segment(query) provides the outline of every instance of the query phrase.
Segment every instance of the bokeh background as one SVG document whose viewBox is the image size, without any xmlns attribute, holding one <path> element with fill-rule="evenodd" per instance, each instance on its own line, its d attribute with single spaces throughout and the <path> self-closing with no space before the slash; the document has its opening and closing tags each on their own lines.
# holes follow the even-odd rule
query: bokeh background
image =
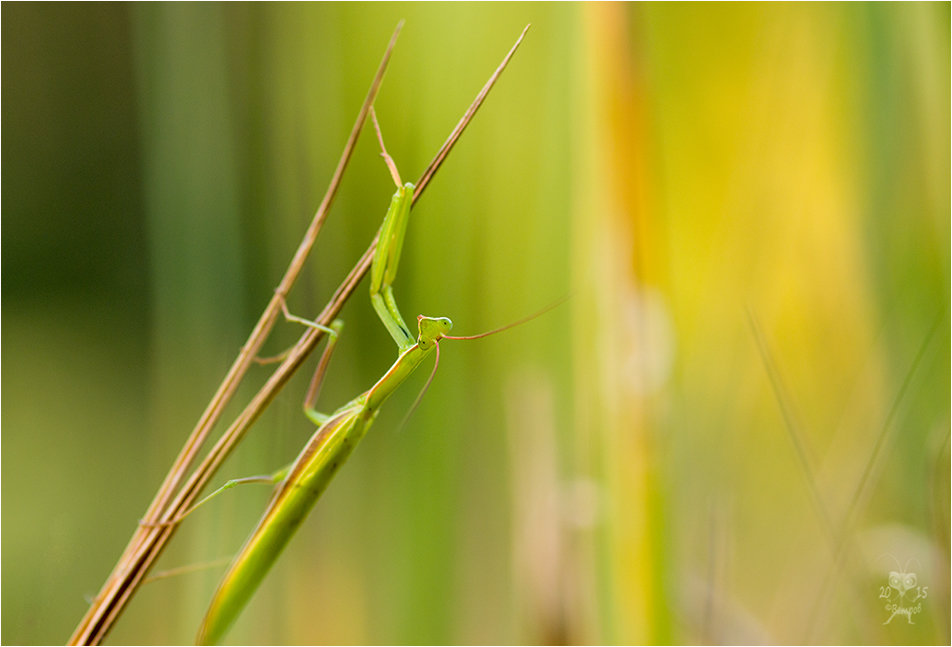
<svg viewBox="0 0 952 647">
<path fill-rule="evenodd" d="M 569 301 L 540 319 L 495 338 L 444 345 L 440 373 L 408 427 L 398 428 L 425 376 L 394 397 L 228 637 L 236 643 L 949 643 L 950 17 L 949 4 L 143 4 L 4 4 L 2 11 L 2 643 L 59 643 L 66 639 L 110 570 L 169 465 L 272 292 L 323 192 L 390 33 L 400 18 L 407 20 L 377 104 L 388 147 L 406 179 L 416 178 L 526 23 L 533 25 L 513 63 L 413 213 L 396 292 L 404 314 L 450 315 L 461 335 L 503 325 L 568 294 Z M 333 211 L 290 304 L 295 313 L 313 316 L 371 239 L 387 207 L 393 185 L 365 130 Z M 109 637 L 113 643 L 190 643 L 222 566 L 145 585 Z M 183 525 L 157 569 L 212 561 L 237 551 L 265 504 L 268 489 L 249 486 L 219 498 Z M 363 285 L 342 313 L 348 324 L 321 400 L 328 411 L 369 386 L 391 363 L 395 348 L 371 309 Z M 287 386 L 215 481 L 271 471 L 290 461 L 312 430 L 299 410 L 307 374 Z M 885 624 L 900 593 L 888 585 L 891 571 L 917 576 L 899 605 L 919 610 Z M 267 345 L 277 353 L 301 332 L 286 324 Z M 268 371 L 256 368 L 235 402 L 242 404 Z"/>
</svg>

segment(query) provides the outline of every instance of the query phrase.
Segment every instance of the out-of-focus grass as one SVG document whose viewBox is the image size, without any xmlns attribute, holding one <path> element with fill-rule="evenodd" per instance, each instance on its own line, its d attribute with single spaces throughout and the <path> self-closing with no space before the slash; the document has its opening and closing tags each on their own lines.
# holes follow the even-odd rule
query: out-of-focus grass
<svg viewBox="0 0 952 647">
<path fill-rule="evenodd" d="M 927 477 L 938 461 L 947 483 L 948 453 L 939 446 L 948 433 L 948 99 L 946 10 L 935 7 L 671 6 L 601 7 L 590 11 L 584 154 L 577 157 L 583 195 L 576 201 L 577 289 L 576 322 L 596 318 L 598 331 L 577 342 L 579 368 L 592 378 L 579 381 L 578 402 L 589 402 L 583 424 L 601 435 L 611 514 L 603 530 L 612 640 L 667 640 L 674 622 L 678 641 L 930 641 L 946 635 L 949 620 L 942 603 L 948 589 L 947 490 Z M 880 626 L 888 616 L 876 594 L 896 565 L 888 555 L 911 561 L 938 594 L 912 627 Z M 919 346 L 928 341 L 927 354 L 898 409 L 859 505 L 856 526 L 844 530 L 848 507 Z M 761 321 L 787 386 L 785 401 L 777 402 L 745 315 L 748 310 Z M 792 409 L 796 436 L 805 446 L 807 465 L 800 461 L 780 413 Z M 847 567 L 837 570 L 831 559 L 838 541 L 848 541 Z M 888 549 L 870 546 L 876 534 L 889 537 Z M 940 335 L 926 339 L 938 317 Z"/>
<path fill-rule="evenodd" d="M 6 5 L 3 9 L 3 106 L 3 642 L 46 643 L 65 639 L 114 562 L 181 442 L 270 294 L 325 186 L 387 38 L 399 18 L 408 19 L 377 105 L 387 144 L 405 179 L 415 179 L 526 22 L 534 24 L 521 51 L 414 213 L 395 292 L 405 314 L 449 315 L 463 334 L 496 327 L 570 293 L 569 303 L 524 327 L 484 341 L 445 343 L 440 374 L 408 428 L 396 431 L 415 389 L 396 395 L 229 636 L 249 643 L 788 642 L 948 642 L 949 340 L 949 12 L 947 5 L 298 5 Z M 313 261 L 289 302 L 297 314 L 313 314 L 374 234 L 392 193 L 389 176 L 365 132 Z M 189 642 L 220 574 L 216 570 L 144 586 L 110 640 L 131 643 Z M 361 290 L 343 312 L 348 324 L 321 400 L 329 410 L 368 386 L 390 364 L 395 350 Z M 159 567 L 205 561 L 236 551 L 260 512 L 268 492 L 252 490 L 227 494 L 186 523 Z M 299 410 L 306 375 L 285 390 L 219 478 L 271 471 L 291 459 L 311 430 Z M 902 565 L 930 589 L 913 624 L 888 617 L 878 591 Z M 778 400 L 747 315 L 756 319 L 784 390 Z M 288 326 L 270 345 L 276 353 L 299 332 Z M 841 567 L 832 563 L 837 541 L 849 547 Z M 793 432 L 805 447 L 805 465 L 791 442 Z"/>
</svg>

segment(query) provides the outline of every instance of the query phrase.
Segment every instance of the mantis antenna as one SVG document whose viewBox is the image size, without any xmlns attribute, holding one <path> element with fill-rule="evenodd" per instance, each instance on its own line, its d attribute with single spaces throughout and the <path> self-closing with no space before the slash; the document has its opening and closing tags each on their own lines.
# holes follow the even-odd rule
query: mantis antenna
<svg viewBox="0 0 952 647">
<path fill-rule="evenodd" d="M 548 305 L 532 314 L 514 322 L 492 330 L 485 332 L 467 336 L 459 336 L 443 335 L 443 339 L 460 340 L 469 340 L 487 337 L 526 323 L 550 311 L 565 302 L 570 296 L 565 296 Z"/>
<path fill-rule="evenodd" d="M 544 314 L 565 302 L 569 296 L 565 296 L 530 315 L 511 323 L 489 331 L 467 336 L 459 336 L 443 335 L 442 339 L 461 340 L 470 340 L 484 338 L 499 333 L 528 322 Z M 434 379 L 438 368 L 440 357 L 439 341 L 436 341 L 436 354 L 434 366 L 426 382 L 408 412 L 404 417 L 398 428 L 402 430 L 418 407 Z"/>
</svg>

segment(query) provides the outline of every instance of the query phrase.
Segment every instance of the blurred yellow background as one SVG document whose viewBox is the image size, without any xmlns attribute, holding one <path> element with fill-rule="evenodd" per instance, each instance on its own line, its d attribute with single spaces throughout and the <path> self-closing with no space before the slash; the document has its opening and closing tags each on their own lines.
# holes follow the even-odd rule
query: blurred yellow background
<svg viewBox="0 0 952 647">
<path fill-rule="evenodd" d="M 405 315 L 451 316 L 460 335 L 504 325 L 568 294 L 568 302 L 532 323 L 484 341 L 444 343 L 440 373 L 407 428 L 397 429 L 425 375 L 395 395 L 228 636 L 234 643 L 949 643 L 950 16 L 948 4 L 7 4 L 3 7 L 2 468 L 2 642 L 64 642 L 106 577 L 173 458 L 265 304 L 320 200 L 391 31 L 401 17 L 407 19 L 376 106 L 387 144 L 406 180 L 418 176 L 526 23 L 533 25 L 511 65 L 413 213 L 395 292 Z M 372 237 L 388 206 L 392 183 L 366 129 L 309 265 L 289 301 L 294 313 L 313 317 Z M 109 637 L 112 643 L 190 643 L 221 572 L 221 567 L 145 585 Z M 251 486 L 227 493 L 183 524 L 158 569 L 233 555 L 263 509 L 269 492 Z M 366 388 L 391 364 L 396 351 L 361 287 L 342 313 L 348 323 L 320 403 L 329 411 Z M 290 461 L 312 430 L 299 409 L 308 376 L 302 373 L 280 395 L 215 481 L 272 471 Z M 286 324 L 267 345 L 278 353 L 301 332 Z M 232 414 L 268 372 L 253 369 Z M 890 572 L 917 576 L 909 591 L 890 586 Z"/>
</svg>

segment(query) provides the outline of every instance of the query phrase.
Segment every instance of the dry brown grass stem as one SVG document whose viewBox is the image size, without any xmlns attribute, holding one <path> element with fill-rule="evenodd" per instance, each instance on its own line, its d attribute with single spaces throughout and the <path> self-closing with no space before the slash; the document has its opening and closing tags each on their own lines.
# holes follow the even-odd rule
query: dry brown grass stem
<svg viewBox="0 0 952 647">
<path fill-rule="evenodd" d="M 309 327 L 255 396 L 218 440 L 184 484 L 185 476 L 270 332 L 281 311 L 281 304 L 298 277 L 328 213 L 357 140 L 376 97 L 402 24 L 395 29 L 347 142 L 328 189 L 270 302 L 190 435 L 112 572 L 71 637 L 68 644 L 100 644 L 113 626 L 176 530 L 175 520 L 192 505 L 219 467 L 251 426 L 320 341 L 325 332 Z M 418 182 L 413 198 L 415 203 L 483 102 L 526 34 L 524 29 L 517 41 L 477 96 Z M 337 289 L 316 320 L 326 326 L 335 318 L 371 264 L 377 241 L 376 237 Z"/>
</svg>

